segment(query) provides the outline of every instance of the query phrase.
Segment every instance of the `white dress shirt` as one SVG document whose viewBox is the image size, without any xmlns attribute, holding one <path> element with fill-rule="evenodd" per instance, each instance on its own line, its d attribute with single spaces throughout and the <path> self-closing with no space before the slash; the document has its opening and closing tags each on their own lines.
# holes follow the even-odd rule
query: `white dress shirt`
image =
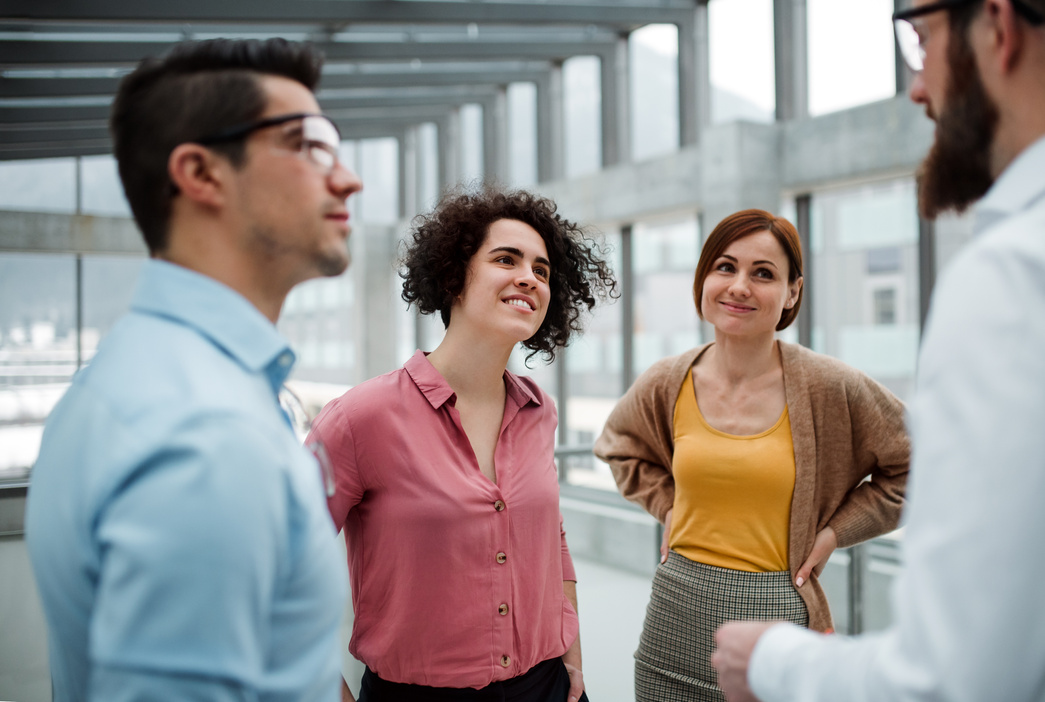
<svg viewBox="0 0 1045 702">
<path fill-rule="evenodd" d="M 1045 700 L 1045 137 L 1024 151 L 1002 174 L 977 208 L 977 235 L 938 281 L 919 359 L 917 391 L 908 413 L 914 448 L 905 518 L 904 569 L 893 589 L 895 624 L 885 632 L 857 637 L 823 636 L 788 625 L 775 626 L 761 638 L 752 656 L 748 682 L 761 700 L 933 702 L 1025 702 Z"/>
</svg>

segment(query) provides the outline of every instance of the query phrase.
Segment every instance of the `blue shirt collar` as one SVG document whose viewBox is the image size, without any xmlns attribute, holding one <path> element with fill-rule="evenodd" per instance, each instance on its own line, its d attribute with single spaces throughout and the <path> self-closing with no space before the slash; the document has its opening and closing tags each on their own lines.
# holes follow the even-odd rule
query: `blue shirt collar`
<svg viewBox="0 0 1045 702">
<path fill-rule="evenodd" d="M 178 265 L 156 259 L 149 259 L 143 267 L 131 305 L 132 311 L 165 318 L 194 329 L 251 372 L 263 372 L 277 393 L 293 367 L 295 357 L 288 344 L 268 319 L 242 295 L 214 279 Z"/>
</svg>

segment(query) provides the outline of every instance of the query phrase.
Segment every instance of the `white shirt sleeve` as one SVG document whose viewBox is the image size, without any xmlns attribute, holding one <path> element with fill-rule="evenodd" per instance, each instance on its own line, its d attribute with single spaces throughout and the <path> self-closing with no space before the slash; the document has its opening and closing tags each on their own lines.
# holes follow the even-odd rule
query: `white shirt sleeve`
<svg viewBox="0 0 1045 702">
<path fill-rule="evenodd" d="M 773 627 L 755 647 L 748 680 L 762 700 L 934 702 L 1037 701 L 1045 699 L 1045 460 L 1045 209 L 1013 217 L 965 250 L 940 280 L 920 357 L 918 388 L 909 416 L 914 445 L 904 544 L 904 570 L 894 585 L 894 626 L 881 634 L 860 637 L 824 636 L 783 626 Z"/>
</svg>

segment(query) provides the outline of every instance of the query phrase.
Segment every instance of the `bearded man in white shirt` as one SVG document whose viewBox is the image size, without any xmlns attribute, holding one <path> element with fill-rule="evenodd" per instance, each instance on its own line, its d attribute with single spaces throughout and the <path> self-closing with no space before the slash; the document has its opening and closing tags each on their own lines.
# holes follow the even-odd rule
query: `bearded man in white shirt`
<svg viewBox="0 0 1045 702">
<path fill-rule="evenodd" d="M 937 124 L 935 141 L 922 169 L 919 196 L 922 213 L 930 218 L 947 209 L 962 210 L 977 199 L 974 241 L 955 259 L 937 284 L 919 360 L 919 378 L 909 420 L 914 445 L 904 544 L 905 568 L 894 588 L 895 624 L 885 632 L 853 638 L 817 635 L 785 624 L 733 622 L 717 632 L 718 649 L 712 658 L 728 700 L 874 701 L 1027 702 L 1045 700 L 1045 514 L 1041 502 L 1045 493 L 1045 0 L 915 0 L 912 8 L 894 15 L 898 44 L 916 75 L 909 94 Z"/>
</svg>

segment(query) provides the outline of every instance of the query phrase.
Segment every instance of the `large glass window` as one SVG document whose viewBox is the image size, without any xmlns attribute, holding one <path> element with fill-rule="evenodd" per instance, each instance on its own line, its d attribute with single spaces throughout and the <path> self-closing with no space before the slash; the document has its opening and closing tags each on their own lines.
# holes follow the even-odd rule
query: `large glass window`
<svg viewBox="0 0 1045 702">
<path fill-rule="evenodd" d="M 134 293 L 144 258 L 132 256 L 112 256 L 90 255 L 82 257 L 83 310 L 83 328 L 81 334 L 82 354 L 85 364 L 93 357 L 102 338 L 106 336 L 116 322 L 128 309 Z"/>
<path fill-rule="evenodd" d="M 813 319 L 813 348 L 859 368 L 888 387 L 902 399 L 910 398 L 913 387 L 919 332 L 918 224 L 914 181 L 907 179 L 822 191 L 813 195 L 811 215 L 811 258 L 809 288 Z"/>
<path fill-rule="evenodd" d="M 562 74 L 563 88 L 565 154 L 565 172 L 567 177 L 574 177 L 597 171 L 601 168 L 601 95 L 599 58 L 590 56 L 579 56 L 564 61 Z"/>
<path fill-rule="evenodd" d="M 437 126 L 433 123 L 426 123 L 419 126 L 417 131 L 418 139 L 418 150 L 420 155 L 418 193 L 418 199 L 420 211 L 427 211 L 435 206 L 439 196 L 438 130 Z M 415 213 L 406 213 L 410 215 Z"/>
<path fill-rule="evenodd" d="M 399 220 L 398 199 L 399 192 L 398 181 L 398 147 L 397 140 L 392 138 L 362 140 L 358 143 L 355 164 L 364 184 L 363 191 L 348 200 L 354 203 L 367 223 L 393 223 Z"/>
<path fill-rule="evenodd" d="M 86 214 L 129 217 L 131 213 L 119 177 L 115 159 L 111 156 L 84 157 L 80 161 L 81 191 L 81 211 Z"/>
<path fill-rule="evenodd" d="M 45 418 L 63 393 L 77 366 L 75 257 L 20 254 L 0 254 L 0 347 L 0 482 L 26 478 L 37 456 Z"/>
<path fill-rule="evenodd" d="M 277 326 L 290 342 L 298 357 L 293 374 L 294 378 L 301 381 L 341 384 L 354 384 L 360 381 L 355 341 L 358 337 L 355 276 L 351 267 L 347 272 L 334 278 L 320 278 L 300 284 L 288 295 Z"/>
<path fill-rule="evenodd" d="M 836 0 L 807 0 L 807 16 L 809 59 L 809 109 L 812 116 L 894 96 L 896 91 L 894 38 L 891 16 L 894 9 L 894 0 L 866 0 L 843 2 Z"/>
<path fill-rule="evenodd" d="M 632 233 L 634 296 L 634 373 L 638 375 L 659 359 L 682 352 L 700 344 L 699 320 L 692 295 L 692 285 L 700 250 L 700 234 L 696 215 L 655 223 L 636 223 Z"/>
<path fill-rule="evenodd" d="M 566 350 L 560 362 L 565 363 L 565 413 L 560 404 L 560 422 L 565 421 L 565 446 L 585 449 L 582 454 L 563 458 L 567 483 L 615 490 L 615 484 L 607 466 L 591 457 L 590 447 L 601 432 L 606 419 L 624 390 L 622 305 L 617 301 L 609 301 L 597 307 L 585 325 L 584 333 L 576 338 Z M 617 274 L 622 269 L 620 234 L 615 231 L 606 234 L 605 241 L 609 250 L 608 261 Z"/>
<path fill-rule="evenodd" d="M 714 124 L 740 120 L 771 123 L 775 117 L 775 94 L 773 10 L 772 0 L 713 0 L 708 6 L 711 101 L 711 119 Z M 854 3 L 844 2 L 846 7 Z"/>
<path fill-rule="evenodd" d="M 73 158 L 0 162 L 0 209 L 23 211 L 73 213 L 76 207 L 76 163 Z"/>
<path fill-rule="evenodd" d="M 678 76 L 678 29 L 673 25 L 646 25 L 629 36 L 630 99 L 633 160 L 640 160 L 675 151 L 679 143 Z"/>
<path fill-rule="evenodd" d="M 0 257 L 0 359 L 0 483 L 25 480 L 37 457 L 45 419 L 65 391 L 79 363 L 86 363 L 94 356 L 100 340 L 128 307 L 143 259 L 132 257 L 84 256 L 82 260 L 82 289 L 77 291 L 77 261 L 74 255 L 3 253 Z M 82 317 L 82 328 L 77 328 L 78 308 Z"/>
<path fill-rule="evenodd" d="M 511 83 L 507 89 L 508 116 L 510 184 L 514 187 L 526 187 L 537 183 L 537 123 L 536 119 L 537 101 L 537 92 L 536 85 L 532 83 Z"/>
<path fill-rule="evenodd" d="M 467 104 L 460 107 L 460 160 L 461 166 L 460 181 L 470 183 L 482 179 L 484 175 L 483 130 L 483 121 L 485 117 L 481 106 L 477 104 Z"/>
</svg>

